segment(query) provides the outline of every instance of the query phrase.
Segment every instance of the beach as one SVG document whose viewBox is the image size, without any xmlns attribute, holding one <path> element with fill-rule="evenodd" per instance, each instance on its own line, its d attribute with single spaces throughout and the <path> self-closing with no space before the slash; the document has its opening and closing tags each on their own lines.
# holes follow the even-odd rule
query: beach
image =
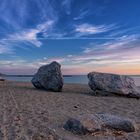
<svg viewBox="0 0 140 140">
<path fill-rule="evenodd" d="M 105 140 L 112 140 L 117 139 L 115 140 L 121 139 L 120 140 L 124 139 L 133 140 L 140 140 L 140 131 L 138 128 L 137 132 L 132 133 L 128 133 L 122 136 L 116 136 L 114 139 L 114 136 L 84 135 L 76 135 L 63 129 L 63 126 L 68 119 L 82 114 L 107 113 L 124 117 L 129 118 L 136 121 L 137 124 L 140 128 L 140 112 L 139 108 L 140 104 L 140 100 L 132 98 L 121 97 L 117 96 L 109 96 L 105 97 L 99 96 L 94 96 L 91 94 L 92 92 L 88 86 L 84 84 L 65 84 L 62 92 L 52 92 L 41 90 L 35 89 L 30 82 L 15 82 L 6 81 L 4 82 L 0 82 L 0 139 L 21 140 L 27 140 L 25 139 L 34 140 L 53 140 L 57 139 L 72 140 L 98 140 L 102 139 Z"/>
</svg>

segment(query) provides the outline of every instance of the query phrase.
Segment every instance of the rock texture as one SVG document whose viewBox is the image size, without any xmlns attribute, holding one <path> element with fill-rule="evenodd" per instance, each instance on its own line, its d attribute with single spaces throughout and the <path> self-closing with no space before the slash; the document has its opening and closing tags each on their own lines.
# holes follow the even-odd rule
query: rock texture
<svg viewBox="0 0 140 140">
<path fill-rule="evenodd" d="M 52 62 L 51 64 L 42 66 L 43 67 L 40 67 L 38 71 L 34 76 L 31 82 L 32 82 L 32 83 L 36 88 L 41 89 L 49 90 L 57 92 L 61 91 L 63 86 L 63 77 L 61 71 L 61 66 L 60 64 L 56 62 Z"/>
<path fill-rule="evenodd" d="M 86 134 L 87 130 L 79 120 L 72 118 L 70 118 L 66 123 L 64 126 L 64 130 L 65 129 L 74 133 L 79 134 Z"/>
<path fill-rule="evenodd" d="M 112 74 L 102 73 L 96 72 L 92 72 L 88 74 L 89 84 L 90 88 L 94 91 L 97 92 L 95 91 L 100 91 L 105 92 L 118 94 L 130 97 L 140 98 L 140 93 L 138 93 L 136 86 L 133 79 L 131 77 L 122 75 Z"/>
<path fill-rule="evenodd" d="M 128 132 L 128 133 L 131 132 L 135 132 L 136 130 L 136 124 L 129 119 L 125 118 L 112 115 L 108 114 L 97 114 L 96 116 L 101 122 L 101 127 L 104 128 L 112 129 L 121 131 Z"/>
<path fill-rule="evenodd" d="M 86 115 L 80 116 L 75 119 L 73 118 L 68 120 L 64 126 L 64 130 L 65 129 L 74 133 L 79 134 L 84 134 L 91 133 L 93 134 L 97 132 L 99 133 L 100 132 L 106 131 L 107 133 L 107 130 L 111 130 L 113 134 L 114 131 L 120 131 L 129 133 L 130 132 L 135 132 L 137 128 L 135 123 L 133 122 L 129 119 L 123 118 L 116 116 L 108 114 L 88 114 L 90 115 Z"/>
</svg>

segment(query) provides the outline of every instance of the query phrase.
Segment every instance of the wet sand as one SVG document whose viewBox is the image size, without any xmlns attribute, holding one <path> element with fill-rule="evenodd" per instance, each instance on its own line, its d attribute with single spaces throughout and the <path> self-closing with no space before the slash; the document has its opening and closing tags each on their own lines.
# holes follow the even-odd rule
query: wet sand
<svg viewBox="0 0 140 140">
<path fill-rule="evenodd" d="M 60 139 L 67 140 L 116 140 L 140 140 L 140 130 L 134 133 L 125 134 L 124 136 L 118 136 L 114 138 L 114 136 L 99 136 L 97 135 L 93 136 L 89 135 L 81 136 L 73 134 L 63 129 L 64 124 L 68 118 L 88 113 L 98 113 L 103 112 L 111 114 L 129 118 L 135 120 L 140 128 L 140 100 L 132 98 L 121 97 L 115 96 L 102 97 L 100 96 L 96 97 L 91 95 L 91 91 L 87 85 L 75 84 L 68 84 L 64 85 L 63 91 L 59 93 L 57 92 L 49 92 L 41 90 L 38 90 L 33 87 L 31 83 L 25 82 L 11 82 L 5 81 L 7 82 L 0 82 L 0 139 L 7 140 L 55 140 Z"/>
</svg>

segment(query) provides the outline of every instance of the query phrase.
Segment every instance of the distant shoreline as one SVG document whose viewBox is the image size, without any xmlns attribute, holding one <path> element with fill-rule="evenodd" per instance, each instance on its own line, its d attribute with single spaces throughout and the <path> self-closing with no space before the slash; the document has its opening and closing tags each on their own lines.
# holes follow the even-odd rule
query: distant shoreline
<svg viewBox="0 0 140 140">
<path fill-rule="evenodd" d="M 4 74 L 0 75 L 0 76 L 13 77 L 33 77 L 35 75 L 7 75 Z M 80 76 L 87 76 L 85 75 L 63 75 L 63 77 L 67 77 Z M 128 76 L 133 76 L 136 77 L 134 76 L 138 77 L 136 76 L 140 77 L 140 75 L 125 75 Z"/>
<path fill-rule="evenodd" d="M 11 77 L 33 77 L 35 75 L 4 75 L 2 76 Z M 63 77 L 72 77 L 74 75 L 63 75 Z M 80 76 L 79 74 L 78 76 Z"/>
</svg>

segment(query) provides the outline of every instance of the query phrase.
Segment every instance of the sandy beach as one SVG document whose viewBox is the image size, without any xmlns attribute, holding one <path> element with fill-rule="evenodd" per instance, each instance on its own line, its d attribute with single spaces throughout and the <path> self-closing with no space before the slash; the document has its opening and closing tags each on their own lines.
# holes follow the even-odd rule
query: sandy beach
<svg viewBox="0 0 140 140">
<path fill-rule="evenodd" d="M 123 136 L 116 136 L 114 139 L 114 136 L 101 136 L 97 135 L 93 136 L 89 135 L 76 135 L 63 129 L 64 124 L 68 118 L 75 117 L 82 114 L 91 113 L 93 114 L 103 112 L 121 116 L 129 118 L 135 120 L 140 127 L 140 110 L 139 108 L 140 104 L 140 100 L 130 98 L 114 96 L 103 97 L 99 96 L 92 96 L 91 93 L 92 92 L 87 85 L 77 84 L 65 84 L 62 92 L 49 92 L 41 90 L 38 90 L 33 87 L 31 83 L 27 82 L 11 82 L 6 81 L 4 82 L 0 82 L 0 139 L 9 140 L 53 140 L 57 139 L 72 140 L 115 140 L 113 139 L 120 140 L 140 140 L 140 129 L 137 132 L 126 134 Z"/>
</svg>

